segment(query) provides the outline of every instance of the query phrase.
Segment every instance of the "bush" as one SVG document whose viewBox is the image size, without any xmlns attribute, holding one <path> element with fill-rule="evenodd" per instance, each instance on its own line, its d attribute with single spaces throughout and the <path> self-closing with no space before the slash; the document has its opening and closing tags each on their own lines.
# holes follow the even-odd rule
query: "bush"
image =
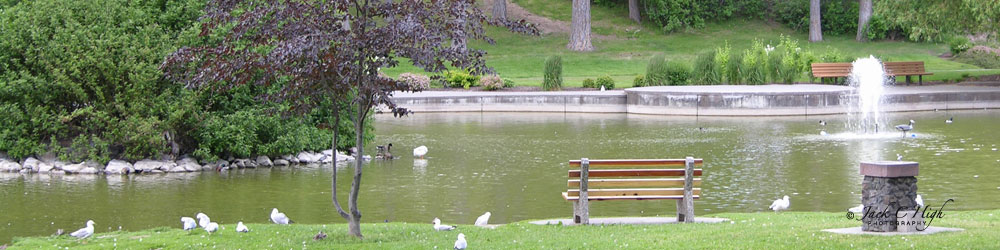
<svg viewBox="0 0 1000 250">
<path fill-rule="evenodd" d="M 645 18 L 649 19 L 660 26 L 662 30 L 669 32 L 692 28 L 702 28 L 706 22 L 726 20 L 738 16 L 749 18 L 764 18 L 768 5 L 765 1 L 753 0 L 704 1 L 694 0 L 646 0 L 641 2 Z"/>
<path fill-rule="evenodd" d="M 660 86 L 667 85 L 667 79 L 668 71 L 666 63 L 665 58 L 662 54 L 658 54 L 651 58 L 647 66 L 646 75 L 645 77 L 647 86 Z"/>
<path fill-rule="evenodd" d="M 460 88 L 468 89 L 472 87 L 478 86 L 480 78 L 479 76 L 472 75 L 465 71 L 450 70 L 445 72 L 443 78 L 448 87 L 455 88 Z"/>
<path fill-rule="evenodd" d="M 972 49 L 957 55 L 954 60 L 958 62 L 974 65 L 983 68 L 1000 68 L 1000 55 L 986 50 L 976 49 Z"/>
<path fill-rule="evenodd" d="M 430 88 L 430 77 L 418 74 L 408 73 L 403 73 L 399 75 L 399 80 L 406 83 L 411 89 L 416 90 L 422 90 Z"/>
<path fill-rule="evenodd" d="M 720 84 L 723 77 L 719 66 L 716 62 L 716 51 L 714 50 L 700 54 L 696 60 L 693 74 L 696 82 L 701 84 L 712 85 Z"/>
<path fill-rule="evenodd" d="M 599 88 L 602 86 L 606 89 L 613 89 L 615 86 L 615 82 L 610 76 L 606 75 L 601 77 L 597 78 L 595 88 Z"/>
<path fill-rule="evenodd" d="M 737 85 L 743 83 L 743 71 L 744 71 L 742 62 L 744 53 L 739 53 L 735 51 L 730 51 L 728 59 L 726 65 L 726 79 L 729 84 Z"/>
<path fill-rule="evenodd" d="M 596 85 L 594 80 L 590 78 L 587 78 L 583 80 L 582 85 L 583 88 L 595 88 Z"/>
<path fill-rule="evenodd" d="M 962 53 L 968 50 L 973 46 L 967 37 L 961 36 L 956 36 L 949 40 L 948 45 L 949 45 L 949 49 L 953 55 L 957 55 Z"/>
<path fill-rule="evenodd" d="M 480 81 L 483 87 L 483 89 L 491 91 L 496 90 L 502 89 L 504 86 L 504 84 L 500 77 L 496 75 L 490 75 L 483 77 Z"/>
<path fill-rule="evenodd" d="M 690 79 L 691 75 L 691 67 L 688 65 L 680 61 L 672 61 L 667 64 L 666 71 L 666 80 L 669 85 L 687 85 Z"/>
<path fill-rule="evenodd" d="M 632 87 L 643 87 L 647 86 L 647 82 L 644 77 L 643 75 L 638 75 L 634 78 Z"/>
<path fill-rule="evenodd" d="M 515 86 L 513 81 L 509 79 L 504 78 L 503 81 L 503 88 L 510 88 Z"/>
<path fill-rule="evenodd" d="M 553 90 L 557 90 L 561 89 L 563 81 L 562 76 L 562 71 L 561 56 L 551 56 L 547 58 L 545 63 L 544 74 L 544 78 L 542 86 L 544 90 L 548 91 Z"/>
<path fill-rule="evenodd" d="M 768 48 L 765 47 L 761 41 L 755 40 L 752 47 L 744 51 L 742 60 L 741 71 L 741 78 L 749 85 L 757 85 L 764 84 L 767 79 L 767 72 Z"/>
</svg>

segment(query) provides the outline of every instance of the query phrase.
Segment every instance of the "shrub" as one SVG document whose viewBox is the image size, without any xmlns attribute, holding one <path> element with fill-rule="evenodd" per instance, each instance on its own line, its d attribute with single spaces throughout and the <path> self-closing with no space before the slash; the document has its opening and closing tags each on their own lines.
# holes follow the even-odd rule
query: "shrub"
<svg viewBox="0 0 1000 250">
<path fill-rule="evenodd" d="M 730 51 L 728 59 L 726 65 L 726 78 L 728 83 L 735 85 L 743 83 L 743 71 L 744 71 L 742 62 L 744 53 L 739 53 L 735 51 Z"/>
<path fill-rule="evenodd" d="M 984 68 L 1000 68 L 1000 54 L 994 53 L 987 50 L 983 49 L 974 48 L 958 55 L 955 57 L 955 61 L 959 62 L 978 66 Z"/>
<path fill-rule="evenodd" d="M 544 90 L 557 90 L 561 89 L 563 80 L 562 77 L 562 65 L 560 56 L 551 56 L 547 58 L 545 63 L 544 74 L 544 78 L 542 86 Z"/>
<path fill-rule="evenodd" d="M 731 50 L 727 41 L 725 45 L 716 49 L 714 55 L 713 62 L 719 75 L 719 84 L 723 83 L 728 73 L 730 53 Z"/>
<path fill-rule="evenodd" d="M 408 73 L 403 73 L 399 75 L 399 80 L 405 82 L 411 89 L 416 90 L 422 90 L 430 88 L 430 77 L 418 74 Z"/>
<path fill-rule="evenodd" d="M 601 77 L 597 78 L 595 88 L 598 88 L 602 86 L 606 89 L 613 89 L 615 86 L 615 82 L 610 76 L 606 75 Z"/>
<path fill-rule="evenodd" d="M 645 78 L 647 86 L 660 86 L 667 85 L 667 67 L 666 63 L 665 58 L 662 54 L 658 54 L 651 58 L 647 66 L 647 71 Z"/>
<path fill-rule="evenodd" d="M 695 81 L 700 84 L 713 85 L 720 84 L 723 77 L 719 66 L 716 62 L 716 51 L 713 50 L 708 52 L 700 54 L 696 60 L 694 70 L 693 72 Z"/>
<path fill-rule="evenodd" d="M 819 60 L 821 62 L 827 63 L 842 62 L 853 62 L 853 60 L 848 56 L 842 53 L 838 50 L 834 48 L 830 48 L 828 47 L 826 52 L 820 55 Z"/>
<path fill-rule="evenodd" d="M 647 82 L 644 77 L 643 75 L 638 75 L 634 78 L 632 87 L 643 87 L 647 86 Z"/>
<path fill-rule="evenodd" d="M 595 88 L 595 82 L 594 80 L 590 78 L 587 78 L 583 80 L 582 85 L 583 88 Z"/>
<path fill-rule="evenodd" d="M 767 79 L 767 66 L 768 54 L 767 50 L 761 41 L 755 40 L 752 47 L 744 51 L 744 54 L 741 67 L 741 78 L 749 85 L 759 85 L 765 83 Z"/>
<path fill-rule="evenodd" d="M 667 64 L 666 69 L 666 82 L 670 85 L 687 85 L 690 79 L 691 75 L 691 67 L 688 65 L 680 61 L 672 61 Z"/>
<path fill-rule="evenodd" d="M 484 77 L 480 80 L 480 81 L 483 87 L 483 89 L 491 91 L 496 90 L 502 89 L 504 84 L 500 77 L 496 75 L 489 75 Z"/>
<path fill-rule="evenodd" d="M 969 39 L 963 36 L 956 36 L 949 40 L 948 45 L 949 45 L 949 49 L 953 55 L 957 55 L 962 53 L 968 50 L 973 46 Z"/>
<path fill-rule="evenodd" d="M 468 89 L 471 87 L 479 86 L 478 85 L 480 77 L 478 76 L 472 75 L 465 71 L 461 71 L 449 70 L 444 73 L 444 80 L 448 87 L 455 88 L 461 87 L 462 88 Z"/>
<path fill-rule="evenodd" d="M 510 88 L 515 86 L 513 81 L 509 79 L 504 78 L 503 81 L 503 88 Z"/>
</svg>

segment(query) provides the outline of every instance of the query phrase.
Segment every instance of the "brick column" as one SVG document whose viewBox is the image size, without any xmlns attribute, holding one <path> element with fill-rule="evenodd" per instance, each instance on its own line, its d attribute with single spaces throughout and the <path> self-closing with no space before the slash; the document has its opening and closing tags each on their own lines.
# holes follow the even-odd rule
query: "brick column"
<svg viewBox="0 0 1000 250">
<path fill-rule="evenodd" d="M 860 166 L 860 174 L 864 175 L 862 186 L 862 203 L 865 207 L 864 213 L 869 215 L 863 219 L 862 231 L 874 232 L 897 232 L 896 219 L 896 211 L 914 210 L 917 187 L 917 176 L 920 169 L 917 162 L 892 161 L 879 161 L 877 162 L 862 162 Z"/>
</svg>

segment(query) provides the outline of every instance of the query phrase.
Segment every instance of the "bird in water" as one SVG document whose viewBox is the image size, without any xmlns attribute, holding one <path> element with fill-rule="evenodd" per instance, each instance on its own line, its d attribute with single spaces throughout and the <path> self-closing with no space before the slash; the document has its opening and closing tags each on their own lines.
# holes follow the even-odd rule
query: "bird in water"
<svg viewBox="0 0 1000 250">
<path fill-rule="evenodd" d="M 952 124 L 953 122 L 953 117 L 950 117 L 949 119 L 944 122 L 947 124 Z"/>
<path fill-rule="evenodd" d="M 820 120 L 819 123 L 819 125 L 824 126 L 826 126 L 827 123 L 823 120 Z"/>
<path fill-rule="evenodd" d="M 393 159 L 391 152 L 392 143 L 388 143 L 387 145 L 380 145 L 376 146 L 378 151 L 376 154 L 375 158 L 378 159 L 389 160 Z"/>
<path fill-rule="evenodd" d="M 911 120 L 910 119 L 909 124 L 903 124 L 895 126 L 896 129 L 902 131 L 903 133 L 903 135 L 905 138 L 906 132 L 913 130 L 915 121 Z"/>
<path fill-rule="evenodd" d="M 426 154 L 428 153 L 428 149 L 427 147 L 423 145 L 413 149 L 413 156 L 416 157 L 420 157 L 418 158 L 423 159 Z"/>
</svg>

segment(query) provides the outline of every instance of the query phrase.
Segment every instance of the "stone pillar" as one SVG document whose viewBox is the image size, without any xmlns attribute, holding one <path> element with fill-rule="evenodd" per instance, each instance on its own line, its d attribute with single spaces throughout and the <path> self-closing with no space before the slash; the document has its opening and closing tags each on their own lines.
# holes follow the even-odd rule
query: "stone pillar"
<svg viewBox="0 0 1000 250">
<path fill-rule="evenodd" d="M 917 176 L 920 169 L 917 162 L 892 161 L 879 161 L 877 162 L 862 162 L 860 166 L 860 173 L 865 176 L 862 185 L 862 203 L 865 207 L 862 230 L 872 232 L 896 232 L 897 211 L 914 210 L 917 187 Z"/>
</svg>

